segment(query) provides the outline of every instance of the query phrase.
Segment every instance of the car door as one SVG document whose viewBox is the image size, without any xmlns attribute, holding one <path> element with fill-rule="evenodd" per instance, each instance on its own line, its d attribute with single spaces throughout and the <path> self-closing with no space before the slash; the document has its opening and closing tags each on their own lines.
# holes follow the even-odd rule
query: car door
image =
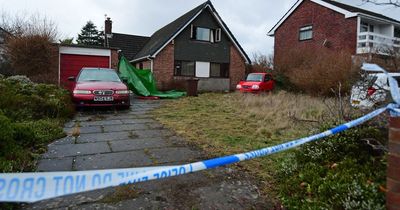
<svg viewBox="0 0 400 210">
<path fill-rule="evenodd" d="M 274 82 L 271 74 L 265 74 L 264 77 L 263 86 L 263 90 L 272 90 L 274 86 Z"/>
</svg>

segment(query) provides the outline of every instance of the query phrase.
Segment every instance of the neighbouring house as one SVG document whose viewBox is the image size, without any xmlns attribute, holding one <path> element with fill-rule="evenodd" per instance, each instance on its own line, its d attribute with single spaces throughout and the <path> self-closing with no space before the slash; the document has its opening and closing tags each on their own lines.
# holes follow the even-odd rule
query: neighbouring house
<svg viewBox="0 0 400 210">
<path fill-rule="evenodd" d="M 336 51 L 347 50 L 352 54 L 364 56 L 374 54 L 383 56 L 388 55 L 388 50 L 400 50 L 400 21 L 369 11 L 330 0 L 298 0 L 268 33 L 269 36 L 273 36 L 275 40 L 274 51 L 275 64 L 279 66 L 279 59 L 286 55 L 287 51 L 292 49 L 311 48 L 311 49 L 320 47 Z"/>
<path fill-rule="evenodd" d="M 219 15 L 210 1 L 208 1 L 200 5 L 158 30 L 150 37 L 132 35 L 116 33 L 112 32 L 112 21 L 108 17 L 105 22 L 106 45 L 114 48 L 118 48 L 122 51 L 123 55 L 129 59 L 132 64 L 141 69 L 151 69 L 157 82 L 157 87 L 162 90 L 178 88 L 183 88 L 186 80 L 189 78 L 199 78 L 198 90 L 203 91 L 223 91 L 234 90 L 236 85 L 245 75 L 245 63 L 251 63 L 249 58 L 232 33 Z"/>
</svg>

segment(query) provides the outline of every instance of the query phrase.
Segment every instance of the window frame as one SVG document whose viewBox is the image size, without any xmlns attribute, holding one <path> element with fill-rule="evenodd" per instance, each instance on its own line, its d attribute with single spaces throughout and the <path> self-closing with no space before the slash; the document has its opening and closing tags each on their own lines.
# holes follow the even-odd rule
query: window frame
<svg viewBox="0 0 400 210">
<path fill-rule="evenodd" d="M 208 78 L 230 78 L 230 70 L 229 66 L 230 67 L 229 63 L 224 63 L 210 62 L 210 77 Z M 219 72 L 219 76 L 213 76 L 211 72 L 211 66 L 214 64 L 219 64 L 220 67 Z M 226 74 L 225 76 L 223 72 L 227 73 Z"/>
<path fill-rule="evenodd" d="M 199 26 L 195 26 L 192 24 L 191 23 L 190 30 L 190 39 L 196 41 L 201 42 L 212 43 L 216 43 L 221 41 L 221 28 L 215 28 L 217 29 L 205 27 Z M 208 40 L 198 38 L 198 31 L 199 27 L 201 29 L 205 29 L 209 31 L 208 38 Z"/>
<path fill-rule="evenodd" d="M 313 25 L 305 25 L 301 27 L 300 27 L 298 31 L 298 39 L 299 41 L 303 41 L 312 40 L 313 38 Z M 311 36 L 308 38 L 303 38 L 302 40 L 301 35 L 303 33 L 310 32 L 311 30 Z"/>
<path fill-rule="evenodd" d="M 196 73 L 196 63 L 195 61 L 185 60 L 175 60 L 174 63 L 174 76 L 187 77 L 195 77 Z M 186 62 L 190 63 L 189 62 L 193 63 L 193 75 L 182 75 L 182 70 L 181 72 L 182 66 L 182 62 Z M 180 70 L 178 75 L 177 73 L 177 68 L 176 70 L 178 63 L 180 67 Z"/>
</svg>

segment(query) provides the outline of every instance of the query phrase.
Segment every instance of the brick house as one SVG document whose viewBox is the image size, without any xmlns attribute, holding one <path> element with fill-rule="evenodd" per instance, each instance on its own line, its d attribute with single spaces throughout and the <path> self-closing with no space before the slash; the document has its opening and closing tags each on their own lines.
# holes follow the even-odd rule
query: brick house
<svg viewBox="0 0 400 210">
<path fill-rule="evenodd" d="M 211 2 L 208 1 L 200 5 L 158 30 L 150 37 L 139 36 L 116 33 L 112 32 L 111 20 L 108 18 L 105 22 L 106 46 L 119 48 L 132 64 L 141 69 L 149 69 L 153 72 L 159 89 L 163 90 L 177 88 L 182 88 L 188 78 L 199 78 L 198 90 L 207 91 L 221 91 L 234 90 L 235 86 L 245 75 L 245 64 L 251 62 L 247 55 L 224 22 L 220 17 Z"/>
<path fill-rule="evenodd" d="M 298 0 L 267 34 L 275 38 L 274 49 L 275 62 L 278 62 L 285 54 L 289 49 L 314 48 L 324 48 L 330 50 L 339 51 L 344 50 L 349 52 L 353 55 L 378 54 L 383 55 L 387 54 L 388 49 L 400 50 L 400 21 L 369 11 L 330 0 Z M 274 64 L 279 65 L 279 63 Z"/>
</svg>

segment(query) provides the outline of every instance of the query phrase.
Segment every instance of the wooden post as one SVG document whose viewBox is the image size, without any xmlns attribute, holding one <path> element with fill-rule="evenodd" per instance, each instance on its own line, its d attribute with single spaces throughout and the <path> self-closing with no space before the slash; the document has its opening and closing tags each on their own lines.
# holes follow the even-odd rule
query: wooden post
<svg viewBox="0 0 400 210">
<path fill-rule="evenodd" d="M 388 210 L 400 210 L 400 117 L 390 117 L 389 122 L 389 152 L 388 156 L 387 177 L 387 183 L 386 202 L 386 206 Z"/>
</svg>

